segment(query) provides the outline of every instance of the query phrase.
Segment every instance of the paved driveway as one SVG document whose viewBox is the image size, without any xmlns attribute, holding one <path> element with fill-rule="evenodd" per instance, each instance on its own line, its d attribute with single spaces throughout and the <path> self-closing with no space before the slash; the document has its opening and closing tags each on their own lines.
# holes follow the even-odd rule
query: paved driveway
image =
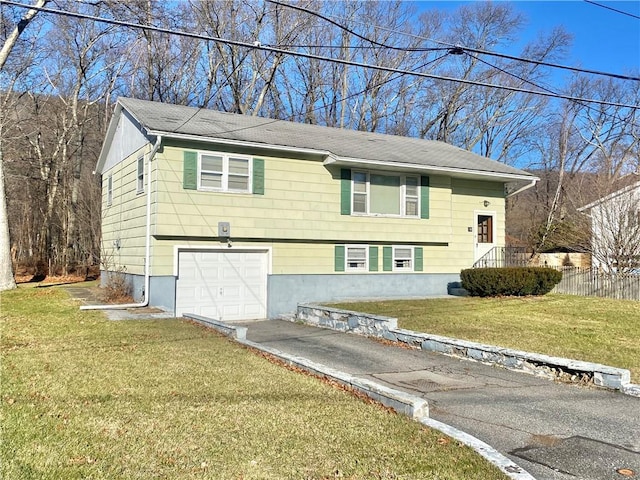
<svg viewBox="0 0 640 480">
<path fill-rule="evenodd" d="M 525 374 L 433 353 L 386 345 L 364 337 L 282 321 L 271 320 L 247 324 L 249 340 L 298 356 L 423 397 L 429 402 L 431 417 L 460 429 L 486 442 L 510 458 L 538 479 L 587 480 L 594 479 L 624 479 L 618 470 L 626 468 L 635 472 L 634 478 L 640 478 L 640 398 L 590 387 L 562 384 Z"/>
</svg>

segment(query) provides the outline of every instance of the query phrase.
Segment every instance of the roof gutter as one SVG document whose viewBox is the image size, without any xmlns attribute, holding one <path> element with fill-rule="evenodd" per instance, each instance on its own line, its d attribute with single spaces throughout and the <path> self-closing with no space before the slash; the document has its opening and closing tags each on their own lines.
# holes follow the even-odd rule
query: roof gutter
<svg viewBox="0 0 640 480">
<path fill-rule="evenodd" d="M 98 305 L 85 305 L 80 307 L 80 310 L 111 310 L 146 307 L 149 302 L 150 270 L 150 255 L 151 233 L 151 184 L 152 186 L 151 164 L 155 156 L 161 145 L 162 139 L 162 135 L 157 135 L 155 144 L 148 156 L 147 165 L 147 186 L 146 225 L 145 259 L 144 268 L 144 288 L 142 301 L 138 303 Z"/>
<path fill-rule="evenodd" d="M 211 137 L 207 137 L 196 135 L 153 130 L 146 130 L 147 135 L 160 135 L 166 138 L 181 140 L 188 140 L 212 144 L 217 144 L 239 146 L 250 148 L 256 148 L 284 152 L 290 152 L 304 154 L 317 155 L 323 157 L 331 155 L 329 151 L 310 148 L 289 146 L 285 145 L 278 145 L 240 140 L 228 139 L 213 137 L 214 132 Z"/>
<path fill-rule="evenodd" d="M 506 199 L 507 198 L 511 197 L 519 193 L 535 186 L 539 178 L 535 177 L 537 178 L 532 179 L 531 182 L 516 190 L 506 195 Z"/>
</svg>

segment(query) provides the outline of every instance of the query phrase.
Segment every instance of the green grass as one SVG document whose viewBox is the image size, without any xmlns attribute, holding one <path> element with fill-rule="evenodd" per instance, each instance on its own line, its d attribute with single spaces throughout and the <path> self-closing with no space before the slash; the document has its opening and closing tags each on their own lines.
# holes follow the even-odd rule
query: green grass
<svg viewBox="0 0 640 480">
<path fill-rule="evenodd" d="M 629 369 L 634 382 L 640 383 L 640 302 L 564 295 L 549 295 L 540 297 L 471 298 L 431 299 L 408 301 L 389 301 L 334 304 L 339 308 L 397 317 L 401 328 L 556 356 L 594 362 Z"/>
<path fill-rule="evenodd" d="M 289 371 L 211 331 L 180 320 L 108 322 L 100 312 L 81 312 L 60 288 L 23 288 L 1 294 L 2 341 L 0 430 L 1 438 L 0 478 L 14 479 L 145 479 L 150 478 L 193 479 L 377 479 L 479 479 L 506 478 L 471 450 L 407 418 L 370 403 L 312 377 Z"/>
</svg>

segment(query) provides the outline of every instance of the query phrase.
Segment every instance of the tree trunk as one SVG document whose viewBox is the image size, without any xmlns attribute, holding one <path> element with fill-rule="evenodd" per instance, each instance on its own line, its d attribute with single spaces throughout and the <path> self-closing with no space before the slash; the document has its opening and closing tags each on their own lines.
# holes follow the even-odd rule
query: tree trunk
<svg viewBox="0 0 640 480">
<path fill-rule="evenodd" d="M 8 220 L 7 207 L 4 182 L 4 164 L 2 156 L 2 140 L 0 137 L 0 291 L 8 290 L 16 288 L 12 265 L 9 231 Z"/>
<path fill-rule="evenodd" d="M 11 259 L 11 248 L 9 232 L 7 204 L 6 199 L 4 181 L 4 166 L 2 152 L 2 130 L 0 127 L 0 291 L 12 289 L 16 288 Z M 0 72 L 1 72 L 12 50 L 17 42 L 20 35 L 39 11 L 30 8 L 22 18 L 11 33 L 6 39 L 0 51 Z M 49 0 L 38 0 L 34 6 L 40 7 L 44 6 Z M 1 126 L 4 119 L 0 119 L 0 126 Z"/>
</svg>

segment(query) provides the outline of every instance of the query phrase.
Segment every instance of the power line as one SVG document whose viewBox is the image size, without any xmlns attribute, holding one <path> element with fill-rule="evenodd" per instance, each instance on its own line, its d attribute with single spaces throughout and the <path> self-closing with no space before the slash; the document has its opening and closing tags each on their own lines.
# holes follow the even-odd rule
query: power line
<svg viewBox="0 0 640 480">
<path fill-rule="evenodd" d="M 640 16 L 621 10 L 611 7 L 607 5 L 601 4 L 594 1 L 588 0 L 583 0 L 587 3 L 603 8 L 619 13 L 625 15 L 629 16 L 633 18 L 640 19 Z"/>
<path fill-rule="evenodd" d="M 312 44 L 308 45 L 302 44 L 280 44 L 276 45 L 272 44 L 264 44 L 265 46 L 269 46 L 283 48 L 312 48 L 335 49 L 368 50 L 372 49 L 372 46 L 356 45 L 324 45 Z M 417 51 L 421 52 L 442 51 L 451 51 L 451 48 L 447 47 L 435 47 L 433 48 L 424 48 L 413 50 L 404 50 L 407 51 Z"/>
<path fill-rule="evenodd" d="M 480 62 L 505 74 L 513 77 L 519 80 L 551 93 L 558 93 L 542 85 L 533 82 L 518 75 L 508 71 L 502 68 L 492 64 L 484 60 L 477 57 L 474 57 Z M 582 106 L 591 111 L 595 110 L 593 106 L 579 101 L 574 102 Z M 604 115 L 618 121 L 624 121 L 616 114 L 604 113 Z"/>
<path fill-rule="evenodd" d="M 326 21 L 354 36 L 372 44 L 376 46 L 398 51 L 407 52 L 416 52 L 431 51 L 435 49 L 429 48 L 398 47 L 376 41 L 360 34 L 334 20 L 333 19 L 318 12 L 298 5 L 281 2 L 277 0 L 266 0 L 267 2 L 310 14 Z"/>
<path fill-rule="evenodd" d="M 567 65 L 559 64 L 505 54 L 474 48 L 433 39 L 412 33 L 399 31 L 384 26 L 376 25 L 342 17 L 336 17 L 342 20 L 369 26 L 385 31 L 418 39 L 431 42 L 459 51 L 464 51 L 503 58 L 506 59 L 529 63 L 577 72 L 578 73 L 584 73 L 610 77 L 625 80 L 640 81 L 640 77 L 626 75 L 582 68 L 574 67 Z M 309 13 L 314 13 L 310 9 Z"/>
<path fill-rule="evenodd" d="M 328 105 L 335 105 L 340 102 L 342 102 L 361 95 L 371 88 L 378 88 L 405 75 L 400 74 L 396 76 L 377 83 L 357 92 L 335 100 Z M 216 132 L 216 134 L 226 134 L 261 127 L 281 121 L 283 119 L 270 119 L 258 125 L 256 125 L 228 130 L 220 132 Z M 418 68 L 423 68 L 442 59 L 450 54 L 448 52 L 439 57 L 419 66 Z M 326 107 L 323 105 L 310 110 L 311 113 Z M 295 117 L 295 114 L 284 117 L 290 120 Z M 187 122 L 196 115 L 197 111 Z M 182 126 L 187 123 L 185 121 Z"/>
<path fill-rule="evenodd" d="M 374 69 L 382 71 L 438 80 L 461 83 L 471 85 L 537 95 L 573 101 L 599 104 L 624 108 L 640 108 L 640 105 L 633 105 L 594 99 L 590 99 L 561 94 L 557 94 L 489 83 L 408 70 L 328 57 L 262 45 L 259 41 L 252 43 L 192 33 L 176 30 L 139 24 L 89 15 L 43 7 L 31 6 L 8 0 L 0 0 L 0 4 L 5 4 L 28 9 L 34 9 L 48 13 L 95 21 L 109 24 L 179 36 L 220 43 L 246 48 L 272 52 L 304 58 L 329 62 L 367 69 Z"/>
</svg>

